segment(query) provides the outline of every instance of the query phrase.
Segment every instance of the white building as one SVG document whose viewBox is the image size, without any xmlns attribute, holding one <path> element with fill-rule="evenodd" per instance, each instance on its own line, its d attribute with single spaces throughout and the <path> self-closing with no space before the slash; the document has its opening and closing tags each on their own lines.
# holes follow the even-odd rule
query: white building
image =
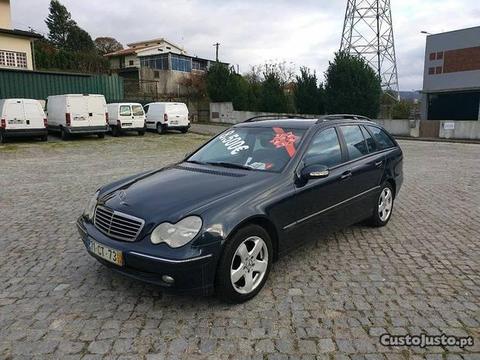
<svg viewBox="0 0 480 360">
<path fill-rule="evenodd" d="M 479 120 L 480 104 L 480 26 L 426 36 L 426 44 L 423 89 L 422 118 L 432 120 Z"/>
</svg>

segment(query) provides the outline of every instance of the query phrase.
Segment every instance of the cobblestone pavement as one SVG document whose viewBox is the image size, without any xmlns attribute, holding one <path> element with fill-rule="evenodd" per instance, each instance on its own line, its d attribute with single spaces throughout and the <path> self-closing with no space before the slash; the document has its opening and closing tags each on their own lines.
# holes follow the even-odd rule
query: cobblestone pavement
<svg viewBox="0 0 480 360">
<path fill-rule="evenodd" d="M 417 359 L 480 359 L 480 176 L 479 163 L 480 145 L 403 141 L 406 179 L 389 226 L 380 229 L 358 226 L 318 239 L 277 262 L 263 291 L 254 299 L 242 305 L 225 305 L 215 298 L 166 295 L 159 288 L 127 279 L 102 266 L 87 254 L 76 233 L 75 220 L 97 187 L 114 179 L 172 162 L 208 138 L 201 135 L 147 134 L 144 138 L 133 136 L 100 140 L 94 138 L 57 143 L 15 142 L 0 148 L 0 358 L 117 359 L 204 359 Z M 396 334 L 445 334 L 475 337 L 475 346 L 467 348 L 431 346 L 426 348 L 384 347 L 379 342 L 379 335 L 385 332 Z"/>
</svg>

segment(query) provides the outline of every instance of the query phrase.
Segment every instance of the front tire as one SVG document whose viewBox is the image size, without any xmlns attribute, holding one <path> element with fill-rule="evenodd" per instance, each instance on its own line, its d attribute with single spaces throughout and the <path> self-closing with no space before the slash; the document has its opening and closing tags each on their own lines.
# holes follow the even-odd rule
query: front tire
<svg viewBox="0 0 480 360">
<path fill-rule="evenodd" d="M 261 226 L 251 224 L 244 227 L 237 231 L 231 239 L 226 243 L 224 251 L 217 270 L 216 289 L 218 296 L 223 300 L 228 302 L 239 303 L 246 301 L 254 297 L 263 287 L 268 277 L 273 259 L 273 251 L 272 242 L 268 233 Z"/>
<path fill-rule="evenodd" d="M 391 184 L 387 182 L 382 187 L 382 189 L 378 197 L 373 214 L 370 220 L 370 224 L 375 227 L 381 227 L 386 225 L 389 221 L 391 217 L 393 211 L 394 201 L 394 193 L 393 188 Z"/>
<path fill-rule="evenodd" d="M 120 135 L 120 131 L 117 126 L 112 126 L 111 130 L 113 138 L 114 137 L 118 137 Z"/>
<path fill-rule="evenodd" d="M 105 133 L 101 133 L 97 134 L 98 138 L 101 139 L 105 138 Z"/>
</svg>

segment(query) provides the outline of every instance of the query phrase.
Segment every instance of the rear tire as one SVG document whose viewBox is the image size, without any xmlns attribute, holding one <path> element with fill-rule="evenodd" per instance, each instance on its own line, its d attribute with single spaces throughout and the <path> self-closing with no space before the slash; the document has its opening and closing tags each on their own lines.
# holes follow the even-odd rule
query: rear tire
<svg viewBox="0 0 480 360">
<path fill-rule="evenodd" d="M 0 132 L 0 144 L 4 144 L 6 141 L 6 139 L 3 133 L 4 132 Z"/>
<path fill-rule="evenodd" d="M 60 138 L 65 141 L 70 139 L 70 134 L 65 130 L 66 129 L 62 127 L 60 130 Z"/>
<path fill-rule="evenodd" d="M 45 136 L 43 136 L 39 139 L 43 142 L 47 142 L 48 141 L 48 137 L 46 134 Z"/>
<path fill-rule="evenodd" d="M 105 133 L 101 133 L 97 134 L 98 138 L 102 139 L 105 138 Z"/>
<path fill-rule="evenodd" d="M 165 134 L 166 130 L 166 129 L 161 123 L 157 123 L 156 130 L 157 128 L 157 133 L 160 134 Z"/>
<path fill-rule="evenodd" d="M 111 130 L 112 132 L 112 136 L 114 137 L 118 137 L 120 132 L 117 126 L 112 126 Z"/>
<path fill-rule="evenodd" d="M 142 131 L 138 131 L 138 135 L 140 136 L 144 136 L 145 134 L 145 130 L 140 130 Z"/>
<path fill-rule="evenodd" d="M 190 128 L 186 127 L 182 129 L 181 128 L 181 133 L 187 133 L 189 129 Z"/>
<path fill-rule="evenodd" d="M 227 242 L 218 266 L 216 277 L 216 289 L 218 297 L 227 302 L 240 303 L 248 300 L 254 297 L 263 287 L 268 277 L 271 267 L 273 259 L 273 251 L 272 242 L 269 235 L 265 229 L 257 225 L 252 224 L 239 229 Z"/>
<path fill-rule="evenodd" d="M 369 220 L 370 225 L 374 227 L 383 227 L 388 223 L 391 218 L 393 210 L 394 204 L 394 193 L 393 188 L 391 184 L 387 182 L 381 187 L 381 191 L 378 196 L 372 216 Z"/>
</svg>

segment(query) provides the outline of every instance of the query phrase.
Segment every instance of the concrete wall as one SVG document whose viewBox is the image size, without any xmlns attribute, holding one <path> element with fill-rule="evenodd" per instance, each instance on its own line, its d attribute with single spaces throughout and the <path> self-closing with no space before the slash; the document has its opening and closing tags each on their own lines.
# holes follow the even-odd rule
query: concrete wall
<svg viewBox="0 0 480 360">
<path fill-rule="evenodd" d="M 10 2 L 9 0 L 0 0 L 0 28 L 9 29 L 13 28 L 12 27 L 11 21 Z"/>
<path fill-rule="evenodd" d="M 191 73 L 169 70 L 156 70 L 144 67 L 139 69 L 140 75 L 140 80 L 146 82 L 142 82 L 143 91 L 149 93 L 156 93 L 162 95 L 185 96 L 188 91 L 187 87 L 182 85 L 182 82 L 186 81 L 191 75 Z M 154 77 L 156 72 L 159 77 Z"/>
<path fill-rule="evenodd" d="M 480 121 L 439 121 L 440 127 L 438 138 L 447 139 L 461 139 L 480 140 Z M 210 122 L 234 124 L 242 122 L 252 117 L 262 115 L 287 115 L 285 114 L 280 114 L 256 112 L 244 111 L 237 111 L 233 109 L 233 105 L 229 102 L 223 103 L 210 103 Z M 386 119 L 375 119 L 374 122 L 384 127 L 391 134 L 398 137 L 411 137 L 416 138 L 420 137 L 420 132 L 421 120 L 414 120 L 402 119 L 398 120 Z M 322 115 L 312 116 L 313 119 Z M 425 120 L 430 123 L 433 120 Z M 448 129 L 453 126 L 455 129 Z M 306 115 L 298 115 L 304 117 Z"/>
<path fill-rule="evenodd" d="M 31 43 L 30 39 L 22 37 L 12 36 L 4 34 L 0 34 L 0 50 L 5 50 L 9 51 L 26 53 L 27 61 L 27 70 L 33 70 L 33 61 L 32 56 Z M 2 67 L 7 68 L 11 69 L 11 67 Z"/>
<path fill-rule="evenodd" d="M 232 102 L 222 102 L 220 103 L 210 103 L 210 121 L 215 122 L 233 124 L 240 123 L 248 119 L 256 116 L 267 115 L 296 115 L 304 117 L 311 117 L 313 118 L 321 116 L 310 115 L 286 114 L 274 113 L 262 112 L 244 111 L 240 111 L 234 110 Z"/>
</svg>

